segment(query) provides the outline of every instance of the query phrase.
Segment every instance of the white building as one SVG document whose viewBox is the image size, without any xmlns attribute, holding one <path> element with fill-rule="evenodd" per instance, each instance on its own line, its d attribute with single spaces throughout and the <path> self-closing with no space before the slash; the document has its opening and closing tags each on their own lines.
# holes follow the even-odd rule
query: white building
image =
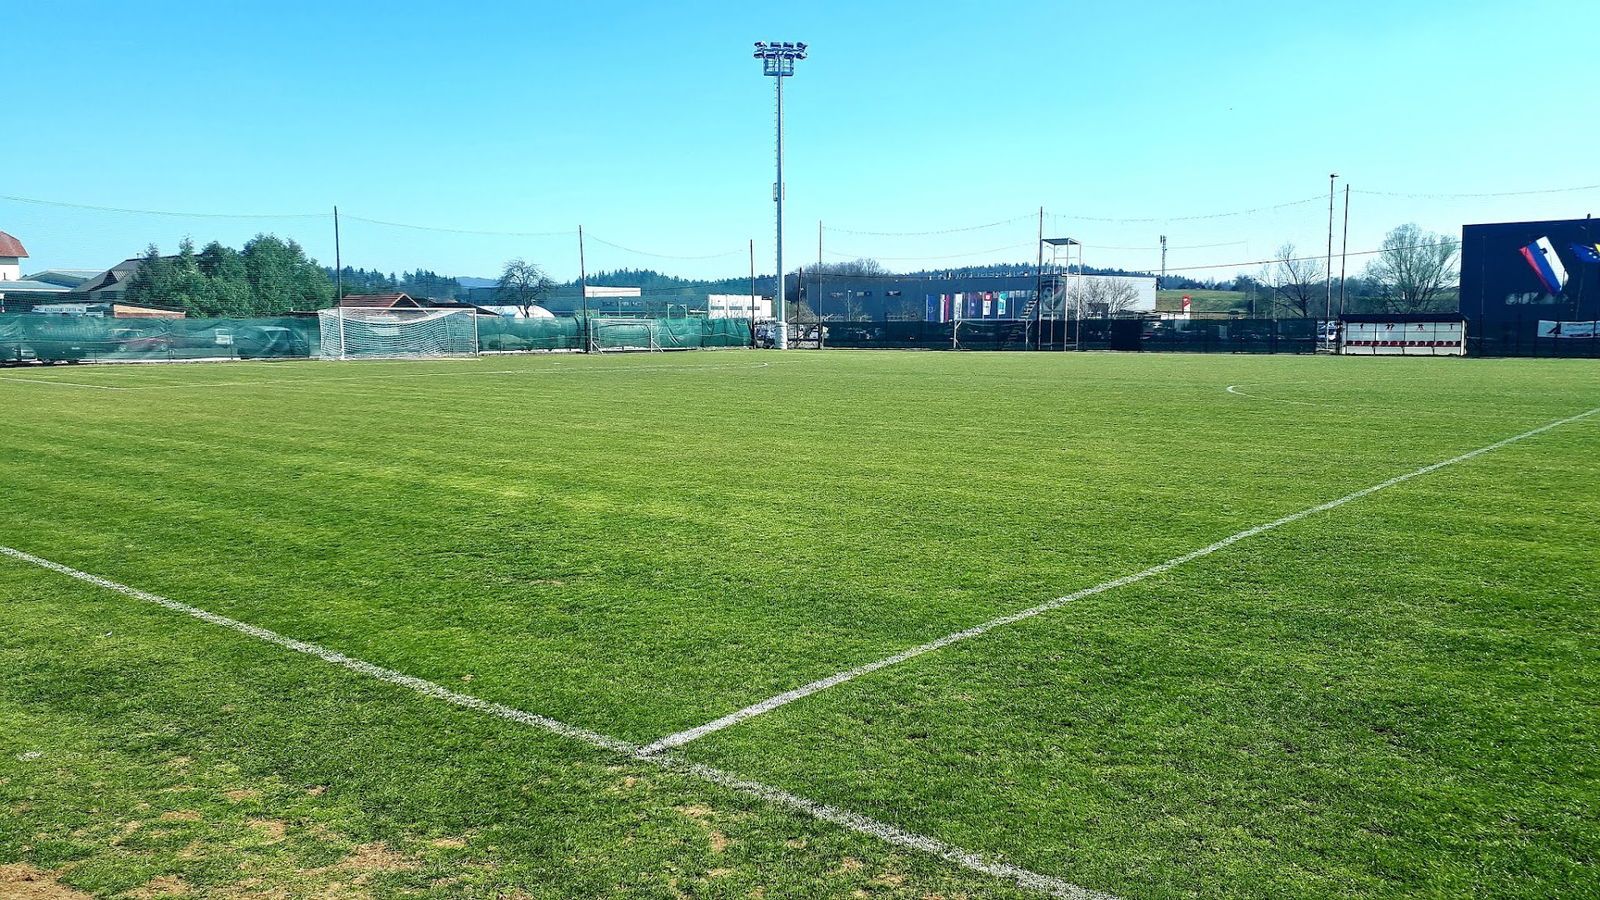
<svg viewBox="0 0 1600 900">
<path fill-rule="evenodd" d="M 712 319 L 731 318 L 754 318 L 758 320 L 769 320 L 773 318 L 771 298 L 749 295 L 708 295 L 707 317 Z"/>
<path fill-rule="evenodd" d="M 0 231 L 0 281 L 21 281 L 21 269 L 20 260 L 29 256 L 27 252 L 19 240 L 6 232 Z"/>
</svg>

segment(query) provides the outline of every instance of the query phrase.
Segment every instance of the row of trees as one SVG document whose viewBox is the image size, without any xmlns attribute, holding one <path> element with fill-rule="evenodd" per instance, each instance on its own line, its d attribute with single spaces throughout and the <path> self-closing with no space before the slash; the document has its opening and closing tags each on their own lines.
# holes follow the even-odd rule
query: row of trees
<svg viewBox="0 0 1600 900">
<path fill-rule="evenodd" d="M 129 302 L 180 307 L 195 316 L 259 316 L 326 307 L 334 302 L 334 271 L 318 266 L 297 242 L 262 233 L 237 250 L 214 241 L 197 251 L 189 238 L 183 241 L 176 256 L 163 256 L 154 244 L 149 247 L 125 294 Z M 1454 300 L 1459 268 L 1458 243 L 1408 223 L 1388 232 L 1377 255 L 1356 278 L 1346 279 L 1347 308 L 1416 312 L 1441 309 Z M 1326 312 L 1329 276 L 1326 257 L 1301 253 L 1293 243 L 1285 243 L 1255 277 L 1240 276 L 1227 283 L 1174 278 L 1162 287 L 1213 288 L 1263 294 L 1268 306 L 1280 314 L 1314 317 Z M 422 298 L 463 299 L 467 293 L 458 280 L 420 269 L 398 275 L 347 267 L 339 274 L 345 294 L 400 291 Z M 527 311 L 548 297 L 558 285 L 537 265 L 520 258 L 506 262 L 495 293 L 500 302 Z M 638 286 L 648 291 L 695 289 L 742 294 L 750 289 L 747 277 L 696 283 L 650 270 L 617 270 L 592 274 L 589 284 Z M 1132 303 L 1132 290 L 1112 282 L 1089 282 L 1095 296 L 1083 298 L 1096 311 L 1118 312 Z M 876 260 L 866 258 L 808 268 L 807 274 L 882 278 L 892 274 Z M 1029 268 L 1020 264 L 966 267 L 959 272 L 921 272 L 907 275 L 1024 274 Z M 774 278 L 759 278 L 758 291 L 771 292 Z M 803 317 L 811 306 L 796 297 L 796 312 Z M 914 301 L 906 300 L 906 315 L 921 314 Z M 1141 274 L 1088 268 L 1090 274 Z"/>
<path fill-rule="evenodd" d="M 1357 278 L 1345 280 L 1346 301 L 1354 300 L 1357 306 L 1398 313 L 1443 311 L 1455 301 L 1459 278 L 1459 242 L 1425 230 L 1413 223 L 1396 227 L 1385 236 L 1377 255 Z M 1252 290 L 1258 285 L 1268 293 L 1279 311 L 1293 315 L 1315 317 L 1327 312 L 1330 276 L 1327 256 L 1303 255 L 1292 242 L 1280 246 L 1272 262 L 1266 264 L 1252 284 L 1249 280 L 1235 290 Z"/>
<path fill-rule="evenodd" d="M 405 293 L 415 298 L 424 298 L 440 300 L 454 300 L 465 299 L 468 290 L 455 278 L 441 276 L 429 270 L 420 270 L 386 274 L 381 271 L 347 266 L 337 272 L 331 268 L 327 270 L 330 278 L 334 278 L 345 294 L 372 293 Z"/>
<path fill-rule="evenodd" d="M 125 297 L 129 303 L 179 307 L 191 315 L 206 317 L 243 317 L 276 315 L 293 310 L 313 310 L 331 305 L 335 288 L 326 271 L 306 255 L 299 243 L 262 233 L 237 250 L 214 241 L 197 251 L 190 239 L 183 240 L 176 256 L 163 256 L 155 244 L 149 246 L 127 288 Z"/>
</svg>

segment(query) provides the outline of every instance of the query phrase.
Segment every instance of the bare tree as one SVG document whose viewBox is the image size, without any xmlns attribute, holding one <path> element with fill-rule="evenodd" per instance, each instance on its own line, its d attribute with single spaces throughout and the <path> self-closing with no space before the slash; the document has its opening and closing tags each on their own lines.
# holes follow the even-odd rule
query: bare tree
<svg viewBox="0 0 1600 900">
<path fill-rule="evenodd" d="M 1138 292 L 1130 283 L 1120 278 L 1105 276 L 1085 276 L 1070 302 L 1080 304 L 1084 312 L 1096 315 L 1113 316 L 1132 310 L 1138 301 Z"/>
<path fill-rule="evenodd" d="M 915 321 L 921 321 L 925 313 L 924 305 L 914 299 L 908 298 L 903 298 L 894 303 L 893 311 L 887 315 L 892 320 Z"/>
<path fill-rule="evenodd" d="M 1413 223 L 1400 226 L 1390 231 L 1383 240 L 1379 257 L 1367 266 L 1365 275 L 1377 285 L 1379 301 L 1392 312 L 1417 312 L 1438 308 L 1444 293 L 1456 287 L 1459 279 L 1458 244 L 1445 236 L 1425 231 Z"/>
<path fill-rule="evenodd" d="M 825 275 L 835 275 L 865 277 L 877 277 L 890 274 L 888 270 L 875 259 L 865 258 L 859 258 L 853 261 L 841 262 L 831 262 L 807 268 L 808 272 Z"/>
<path fill-rule="evenodd" d="M 1278 249 L 1272 262 L 1264 266 L 1256 280 L 1272 292 L 1274 304 L 1299 316 L 1310 317 L 1316 315 L 1318 299 L 1325 301 L 1324 269 L 1321 257 L 1299 257 L 1294 243 L 1286 243 Z"/>
<path fill-rule="evenodd" d="M 527 262 L 520 257 L 506 262 L 495 293 L 499 299 L 519 308 L 525 318 L 530 314 L 531 309 L 551 293 L 556 285 L 537 264 Z"/>
</svg>

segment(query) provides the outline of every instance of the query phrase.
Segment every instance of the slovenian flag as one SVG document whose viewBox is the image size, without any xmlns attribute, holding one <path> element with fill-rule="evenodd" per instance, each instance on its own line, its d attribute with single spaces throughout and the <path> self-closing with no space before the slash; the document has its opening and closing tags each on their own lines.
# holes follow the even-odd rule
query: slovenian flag
<svg viewBox="0 0 1600 900">
<path fill-rule="evenodd" d="M 1569 246 L 1579 262 L 1587 264 L 1600 264 L 1600 245 L 1574 243 Z"/>
<path fill-rule="evenodd" d="M 1556 254 L 1553 247 L 1547 237 L 1542 237 L 1520 249 L 1523 257 L 1533 270 L 1548 293 L 1552 295 L 1559 295 L 1563 289 L 1567 276 L 1566 270 Z"/>
</svg>

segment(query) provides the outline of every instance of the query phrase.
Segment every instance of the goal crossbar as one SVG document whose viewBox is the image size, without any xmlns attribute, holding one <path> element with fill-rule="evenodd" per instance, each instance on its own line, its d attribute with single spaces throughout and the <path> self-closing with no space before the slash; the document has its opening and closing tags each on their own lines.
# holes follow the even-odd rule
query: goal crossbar
<svg viewBox="0 0 1600 900">
<path fill-rule="evenodd" d="M 324 359 L 415 358 L 478 354 L 479 350 L 477 311 L 470 308 L 390 308 L 386 309 L 338 307 L 319 311 L 320 357 Z"/>
</svg>

